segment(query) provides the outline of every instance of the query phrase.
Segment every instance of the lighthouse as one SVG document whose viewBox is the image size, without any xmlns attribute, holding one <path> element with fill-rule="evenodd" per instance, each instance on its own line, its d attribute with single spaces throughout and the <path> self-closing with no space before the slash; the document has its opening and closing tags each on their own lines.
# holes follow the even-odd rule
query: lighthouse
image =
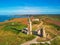
<svg viewBox="0 0 60 45">
<path fill-rule="evenodd" d="M 28 16 L 28 23 L 29 21 L 28 26 L 28 30 L 27 34 L 33 35 L 32 34 L 32 22 L 30 16 Z"/>
<path fill-rule="evenodd" d="M 32 22 L 30 18 L 29 19 L 29 25 L 30 29 L 29 30 L 29 34 L 32 34 Z"/>
</svg>

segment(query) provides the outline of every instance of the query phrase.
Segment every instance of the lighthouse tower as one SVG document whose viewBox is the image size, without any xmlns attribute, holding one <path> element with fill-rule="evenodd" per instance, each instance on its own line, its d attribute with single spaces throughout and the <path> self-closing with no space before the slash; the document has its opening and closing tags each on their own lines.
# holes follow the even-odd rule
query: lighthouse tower
<svg viewBox="0 0 60 45">
<path fill-rule="evenodd" d="M 30 18 L 29 19 L 29 26 L 30 30 L 29 28 L 29 34 L 32 34 L 32 22 Z"/>
<path fill-rule="evenodd" d="M 33 35 L 32 34 L 32 22 L 30 18 L 30 16 L 28 16 L 28 23 L 29 21 L 28 26 L 28 30 L 27 34 Z"/>
</svg>

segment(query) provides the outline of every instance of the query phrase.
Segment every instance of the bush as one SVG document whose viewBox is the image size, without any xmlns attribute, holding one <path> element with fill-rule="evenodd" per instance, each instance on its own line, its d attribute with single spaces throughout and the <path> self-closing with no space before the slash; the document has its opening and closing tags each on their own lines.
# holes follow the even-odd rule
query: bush
<svg viewBox="0 0 60 45">
<path fill-rule="evenodd" d="M 19 30 L 21 30 L 27 27 L 28 26 L 17 22 L 14 23 L 13 21 L 14 25 L 13 26 L 11 21 L 10 23 L 4 24 L 4 27 L 1 29 L 7 31 L 11 31 L 15 33 L 19 33 Z"/>
<path fill-rule="evenodd" d="M 18 38 L 16 34 L 10 31 L 6 32 L 8 31 L 1 31 L 0 29 L 0 45 L 20 45 L 23 41 L 24 43 L 23 39 L 21 42 L 21 38 Z"/>
<path fill-rule="evenodd" d="M 51 45 L 60 45 L 60 37 L 57 37 L 57 38 L 52 41 L 51 40 Z"/>
<path fill-rule="evenodd" d="M 39 24 L 41 22 L 37 21 L 33 21 L 32 24 Z"/>
<path fill-rule="evenodd" d="M 59 31 L 60 30 L 60 26 L 53 24 L 48 24 L 53 26 Z"/>
<path fill-rule="evenodd" d="M 6 31 L 0 30 L 0 45 L 20 45 L 20 44 L 33 39 L 36 37 L 33 35 L 27 35 L 22 33 L 18 34 L 18 35 L 10 31 Z M 31 38 L 31 39 L 30 40 L 30 38 Z"/>
<path fill-rule="evenodd" d="M 20 32 L 19 37 L 27 41 L 34 39 L 36 37 L 33 35 L 28 35 L 21 33 Z"/>
</svg>

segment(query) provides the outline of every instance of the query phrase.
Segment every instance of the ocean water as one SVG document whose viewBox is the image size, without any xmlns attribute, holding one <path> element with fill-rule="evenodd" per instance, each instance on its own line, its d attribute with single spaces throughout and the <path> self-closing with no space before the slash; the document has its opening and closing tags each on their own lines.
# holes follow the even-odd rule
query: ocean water
<svg viewBox="0 0 60 45">
<path fill-rule="evenodd" d="M 0 15 L 0 22 L 3 22 L 8 20 L 12 18 L 24 18 L 29 16 L 23 15 Z"/>
</svg>

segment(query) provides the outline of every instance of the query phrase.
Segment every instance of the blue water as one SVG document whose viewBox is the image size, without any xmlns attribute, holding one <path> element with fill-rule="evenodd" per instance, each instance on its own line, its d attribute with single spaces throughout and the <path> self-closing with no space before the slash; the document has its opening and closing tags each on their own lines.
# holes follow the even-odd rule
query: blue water
<svg viewBox="0 0 60 45">
<path fill-rule="evenodd" d="M 27 17 L 29 16 L 19 15 L 0 15 L 0 22 L 3 22 L 12 18 L 22 18 Z"/>
</svg>

